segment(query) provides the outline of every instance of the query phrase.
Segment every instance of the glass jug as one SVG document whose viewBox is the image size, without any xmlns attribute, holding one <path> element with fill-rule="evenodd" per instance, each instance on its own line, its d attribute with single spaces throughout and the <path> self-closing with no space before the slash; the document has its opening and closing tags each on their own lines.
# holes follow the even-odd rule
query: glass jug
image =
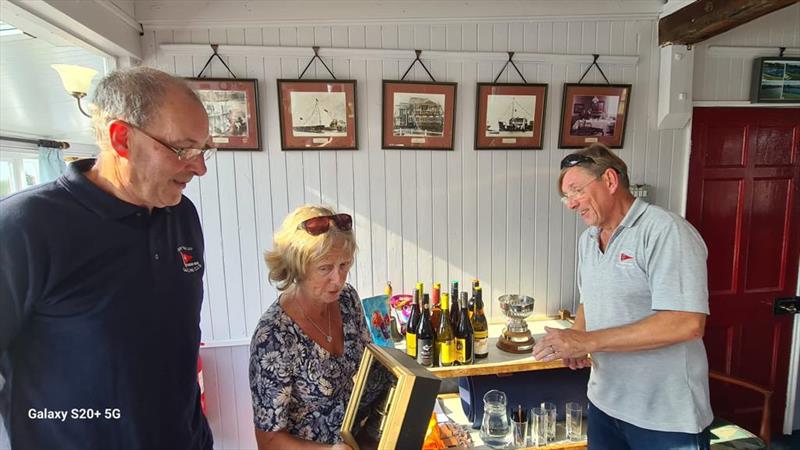
<svg viewBox="0 0 800 450">
<path fill-rule="evenodd" d="M 483 417 L 480 432 L 480 439 L 487 445 L 494 448 L 505 448 L 510 442 L 510 425 L 507 413 L 507 398 L 504 392 L 497 390 L 490 390 L 483 397 L 484 404 Z"/>
</svg>

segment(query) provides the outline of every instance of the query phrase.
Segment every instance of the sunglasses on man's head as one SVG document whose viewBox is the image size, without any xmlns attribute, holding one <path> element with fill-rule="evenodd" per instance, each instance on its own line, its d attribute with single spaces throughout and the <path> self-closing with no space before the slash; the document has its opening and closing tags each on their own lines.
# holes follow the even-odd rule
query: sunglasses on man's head
<svg viewBox="0 0 800 450">
<path fill-rule="evenodd" d="M 353 222 L 352 217 L 348 214 L 342 213 L 340 214 L 320 216 L 307 219 L 299 224 L 298 229 L 303 229 L 311 235 L 316 236 L 327 232 L 330 228 L 330 224 L 334 223 L 337 228 L 342 231 L 351 231 Z"/>
<path fill-rule="evenodd" d="M 560 169 L 566 169 L 583 163 L 587 163 L 596 164 L 595 160 L 591 157 L 579 154 L 571 154 L 563 158 L 560 164 Z"/>
</svg>

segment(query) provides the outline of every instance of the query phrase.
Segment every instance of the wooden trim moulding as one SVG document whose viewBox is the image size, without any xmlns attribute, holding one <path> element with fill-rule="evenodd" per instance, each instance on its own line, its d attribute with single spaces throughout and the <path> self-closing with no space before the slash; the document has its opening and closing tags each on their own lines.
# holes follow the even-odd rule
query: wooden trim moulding
<svg viewBox="0 0 800 450">
<path fill-rule="evenodd" d="M 306 47 L 292 46 L 228 45 L 220 44 L 217 49 L 218 53 L 223 56 L 251 56 L 294 57 L 309 58 L 315 56 L 311 46 Z M 319 48 L 319 56 L 371 60 L 400 59 L 414 59 L 414 49 L 341 48 Z M 455 61 L 498 62 L 508 61 L 508 52 L 484 52 L 423 50 L 420 56 L 424 59 Z M 513 58 L 516 63 L 582 63 L 589 64 L 594 61 L 591 54 L 560 54 L 515 52 Z M 166 56 L 197 56 L 208 55 L 211 50 L 209 44 L 172 44 L 159 44 L 159 49 Z M 634 67 L 638 64 L 639 56 L 623 56 L 601 55 L 598 60 L 598 64 Z"/>
</svg>

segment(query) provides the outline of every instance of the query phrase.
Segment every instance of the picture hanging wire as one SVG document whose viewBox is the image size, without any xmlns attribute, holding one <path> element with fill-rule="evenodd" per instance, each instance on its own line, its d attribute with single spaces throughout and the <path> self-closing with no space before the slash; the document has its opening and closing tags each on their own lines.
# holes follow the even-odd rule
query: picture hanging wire
<svg viewBox="0 0 800 450">
<path fill-rule="evenodd" d="M 318 55 L 319 47 L 317 46 L 313 46 L 314 55 L 300 75 L 298 79 L 302 79 L 303 76 L 314 61 L 315 60 L 319 60 L 334 80 L 336 80 L 336 77 L 330 69 L 325 63 Z"/>
<path fill-rule="evenodd" d="M 592 68 L 592 67 L 596 67 L 605 80 L 607 84 L 611 84 L 599 65 L 597 63 L 599 56 L 599 54 L 593 54 L 593 61 L 583 74 L 580 79 L 579 78 L 578 84 L 580 84 L 588 73 Z"/>
<path fill-rule="evenodd" d="M 210 44 L 213 52 L 201 70 L 195 78 L 203 78 L 203 74 L 212 61 L 215 56 L 224 66 L 228 72 L 233 78 L 237 78 L 235 74 L 234 74 L 226 63 L 220 56 L 217 52 L 219 44 Z"/>
<path fill-rule="evenodd" d="M 409 67 L 406 71 L 401 78 L 401 81 L 403 81 L 415 63 L 419 62 L 420 64 L 433 82 L 437 82 L 433 76 L 421 60 L 420 57 L 422 50 L 415 50 L 416 57 Z"/>
<path fill-rule="evenodd" d="M 782 58 L 784 57 L 784 53 L 786 49 L 786 47 L 779 47 L 779 57 Z"/>
<path fill-rule="evenodd" d="M 503 67 L 495 78 L 493 83 L 496 84 L 502 74 L 506 69 L 509 63 L 511 64 L 522 80 L 524 84 L 528 84 L 525 78 L 515 64 L 512 59 L 515 52 L 508 51 L 508 59 Z"/>
</svg>

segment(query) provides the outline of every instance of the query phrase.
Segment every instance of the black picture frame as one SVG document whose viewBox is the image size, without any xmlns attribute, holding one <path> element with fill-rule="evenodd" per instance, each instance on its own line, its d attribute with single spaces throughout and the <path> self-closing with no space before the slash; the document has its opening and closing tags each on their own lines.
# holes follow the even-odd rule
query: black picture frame
<svg viewBox="0 0 800 450">
<path fill-rule="evenodd" d="M 754 59 L 752 76 L 750 97 L 751 103 L 800 103 L 800 57 L 762 57 Z"/>
<path fill-rule="evenodd" d="M 260 127 L 258 84 L 258 79 L 194 78 L 187 78 L 186 82 L 197 94 L 207 111 L 209 118 L 209 132 L 214 146 L 220 151 L 258 151 L 262 149 L 262 137 Z"/>
</svg>

